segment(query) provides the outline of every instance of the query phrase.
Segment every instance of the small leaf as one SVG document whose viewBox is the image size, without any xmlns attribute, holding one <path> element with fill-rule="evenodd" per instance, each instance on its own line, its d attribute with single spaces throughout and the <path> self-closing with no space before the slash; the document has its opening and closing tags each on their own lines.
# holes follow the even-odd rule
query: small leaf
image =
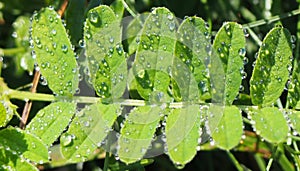
<svg viewBox="0 0 300 171">
<path fill-rule="evenodd" d="M 116 16 L 116 17 L 120 22 L 123 17 L 124 11 L 124 6 L 122 0 L 115 0 L 110 6 L 114 12 Z"/>
<path fill-rule="evenodd" d="M 32 37 L 34 46 L 34 50 L 36 55 L 36 61 L 40 69 L 41 73 L 46 79 L 48 83 L 50 89 L 56 94 L 62 96 L 72 96 L 75 92 L 78 87 L 78 74 L 76 61 L 74 53 L 72 47 L 65 29 L 59 16 L 53 9 L 49 8 L 44 8 L 38 13 L 33 16 L 32 29 Z"/>
<path fill-rule="evenodd" d="M 127 65 L 124 51 L 122 46 L 121 39 L 121 29 L 120 24 L 111 8 L 107 6 L 102 5 L 93 9 L 88 12 L 88 17 L 84 29 L 84 39 L 86 43 L 86 53 L 88 61 L 88 65 L 90 77 L 91 77 L 93 86 L 96 91 L 97 95 L 103 98 L 110 98 L 114 99 L 122 96 L 126 87 L 127 73 Z"/>
<path fill-rule="evenodd" d="M 224 72 L 226 73 L 225 84 L 225 101 L 227 105 L 231 105 L 236 97 L 239 91 L 240 86 L 242 81 L 242 77 L 241 73 L 243 70 L 243 61 L 246 52 L 245 47 L 245 43 L 246 43 L 243 31 L 242 26 L 234 22 L 227 22 L 220 28 L 215 38 L 214 42 L 213 47 L 218 54 L 223 64 Z"/>
<path fill-rule="evenodd" d="M 14 31 L 12 35 L 15 40 L 15 43 L 18 48 L 24 48 L 24 52 L 17 53 L 15 58 L 16 60 L 17 74 L 21 74 L 22 72 L 23 71 L 18 69 L 21 69 L 26 70 L 30 73 L 32 73 L 34 68 L 34 60 L 31 56 L 29 49 L 30 44 L 29 41 L 29 40 L 30 18 L 26 16 L 19 16 L 12 25 L 14 29 Z"/>
<path fill-rule="evenodd" d="M 72 117 L 75 113 L 76 108 L 76 104 L 75 103 L 63 102 L 55 102 L 44 108 L 39 111 L 26 128 L 26 130 L 40 138 L 46 145 L 51 146 L 52 143 L 61 135 L 63 131 L 68 125 L 71 120 Z"/>
<path fill-rule="evenodd" d="M 200 135 L 200 115 L 199 106 L 195 105 L 190 105 L 180 109 L 173 109 L 169 115 L 166 121 L 166 128 L 165 126 L 166 134 L 166 139 L 168 154 L 172 161 L 177 165 L 181 165 L 183 166 L 190 161 L 191 161 L 196 154 L 197 150 L 198 142 Z"/>
<path fill-rule="evenodd" d="M 226 106 L 224 110 L 224 113 L 222 118 L 219 123 L 219 124 L 214 132 L 213 131 L 212 137 L 214 140 L 216 145 L 220 148 L 227 150 L 229 150 L 238 145 L 243 133 L 243 122 L 241 113 L 239 109 L 235 106 Z"/>
<path fill-rule="evenodd" d="M 31 171 L 38 171 L 38 169 L 29 162 L 21 157 L 15 154 L 10 150 L 7 150 L 3 148 L 0 148 L 0 170 L 17 170 L 24 171 L 22 170 Z"/>
<path fill-rule="evenodd" d="M 146 12 L 139 15 L 135 18 L 132 19 L 128 25 L 125 30 L 125 35 L 126 37 L 124 38 L 127 44 L 127 49 L 128 55 L 131 55 L 135 53 L 140 42 L 140 36 L 142 32 L 143 25 L 142 25 L 145 21 L 149 14 L 149 13 Z"/>
<path fill-rule="evenodd" d="M 90 157 L 97 148 L 101 146 L 101 143 L 110 131 L 112 126 L 118 115 L 118 111 L 120 111 L 120 105 L 106 105 L 99 103 L 94 104 L 86 107 L 76 115 L 69 127 L 68 131 L 61 136 L 60 140 L 61 146 L 61 150 L 64 157 L 72 163 L 85 161 Z"/>
<path fill-rule="evenodd" d="M 77 46 L 79 42 L 83 37 L 83 27 L 84 19 L 85 5 L 86 1 L 84 0 L 77 0 L 75 1 L 70 1 L 68 2 L 68 6 L 65 12 L 66 27 L 70 36 L 71 41 L 73 45 Z"/>
<path fill-rule="evenodd" d="M 176 32 L 177 22 L 173 14 L 167 8 L 156 8 L 147 18 L 143 27 L 133 67 L 133 73 L 136 78 L 137 82 L 140 86 L 137 86 L 137 90 L 142 97 L 146 100 L 157 99 L 153 102 L 164 102 L 172 101 L 169 94 L 169 82 L 166 78 L 171 76 L 174 81 L 173 82 L 178 88 L 181 96 L 180 100 L 185 101 L 198 101 L 199 99 L 198 86 L 189 68 L 178 58 L 174 56 L 174 51 L 176 40 Z M 154 97 L 160 97 L 158 98 L 152 98 Z"/>
<path fill-rule="evenodd" d="M 300 77 L 300 73 L 299 60 L 297 59 L 295 59 L 294 63 L 294 67 L 291 80 L 290 81 L 288 85 L 288 95 L 287 99 L 289 103 L 289 106 L 293 107 L 297 109 L 299 109 L 300 108 L 298 104 L 298 103 L 300 99 L 300 81 L 299 83 Z M 290 68 L 291 69 L 292 69 L 291 65 Z"/>
<path fill-rule="evenodd" d="M 261 135 L 261 137 L 272 143 L 277 143 L 283 142 L 286 140 L 289 130 L 287 123 L 284 117 L 282 112 L 277 108 L 273 107 L 265 107 L 267 108 L 263 108 L 260 110 L 254 110 L 252 113 L 251 111 L 249 116 L 250 116 L 253 123 L 253 126 L 256 131 L 257 134 Z"/>
<path fill-rule="evenodd" d="M 40 163 L 41 164 L 48 161 L 48 151 L 45 145 L 38 138 L 33 135 L 26 132 L 18 128 L 14 128 L 10 127 L 0 131 L 0 145 L 6 148 L 6 149 L 10 149 L 10 151 L 19 155 L 23 155 L 23 156 L 31 161 Z"/>
<path fill-rule="evenodd" d="M 0 127 L 2 127 L 6 126 L 6 125 L 10 120 L 12 117 L 12 115 L 9 115 L 6 111 L 5 107 L 1 101 L 0 103 Z"/>
<path fill-rule="evenodd" d="M 206 59 L 209 55 L 205 48 L 210 44 L 210 36 L 205 22 L 203 19 L 196 17 L 187 17 L 181 24 L 178 29 L 177 40 L 175 50 L 175 56 L 179 58 L 183 61 L 193 74 L 195 79 L 198 84 L 199 91 L 199 95 L 203 100 L 211 98 L 210 91 L 210 83 L 208 70 L 206 65 Z M 173 87 L 173 92 L 178 91 L 174 85 Z"/>
<path fill-rule="evenodd" d="M 150 145 L 158 124 L 159 124 L 161 112 L 161 107 L 142 106 L 144 107 L 138 107 L 133 109 L 129 114 L 125 121 L 121 130 L 121 134 L 118 141 L 119 148 L 118 153 L 118 157 L 119 155 L 121 161 L 127 163 L 127 164 L 135 162 L 142 159 L 142 158 L 146 153 Z"/>
<path fill-rule="evenodd" d="M 291 111 L 287 111 L 288 115 L 288 117 L 290 120 L 290 124 L 291 126 L 295 132 L 295 133 L 299 134 L 300 132 L 300 111 L 295 111 L 289 110 Z"/>
<path fill-rule="evenodd" d="M 291 64 L 290 58 L 292 57 L 292 49 L 290 41 L 291 36 L 288 30 L 284 28 L 279 27 L 275 27 L 270 31 L 264 39 L 262 45 L 259 50 L 258 56 L 250 82 L 250 93 L 253 105 L 261 105 L 266 106 L 271 104 L 275 102 L 280 96 L 288 79 L 289 75 L 289 68 Z"/>
</svg>

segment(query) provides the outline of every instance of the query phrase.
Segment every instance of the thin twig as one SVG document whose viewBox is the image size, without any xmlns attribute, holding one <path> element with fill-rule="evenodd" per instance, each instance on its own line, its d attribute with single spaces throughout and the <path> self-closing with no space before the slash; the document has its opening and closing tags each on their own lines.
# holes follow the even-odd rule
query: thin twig
<svg viewBox="0 0 300 171">
<path fill-rule="evenodd" d="M 25 128 L 29 115 L 32 105 L 32 101 L 30 100 L 26 100 L 26 101 L 22 114 L 22 118 L 20 122 L 20 127 L 21 129 L 25 129 Z M 40 77 L 41 74 L 39 70 L 37 71 L 36 71 L 33 79 L 31 91 L 32 93 L 36 93 L 37 86 L 39 81 Z M 62 5 L 60 9 L 59 8 L 58 13 L 61 17 L 63 15 L 66 9 L 68 2 L 68 0 L 65 0 Z"/>
<path fill-rule="evenodd" d="M 31 100 L 27 100 L 24 107 L 22 114 L 22 119 L 20 123 L 20 128 L 23 129 L 25 128 L 29 115 L 31 109 L 32 103 L 32 101 Z M 32 84 L 31 92 L 34 93 L 36 93 L 36 89 L 40 78 L 40 71 L 36 71 L 34 77 Z"/>
</svg>

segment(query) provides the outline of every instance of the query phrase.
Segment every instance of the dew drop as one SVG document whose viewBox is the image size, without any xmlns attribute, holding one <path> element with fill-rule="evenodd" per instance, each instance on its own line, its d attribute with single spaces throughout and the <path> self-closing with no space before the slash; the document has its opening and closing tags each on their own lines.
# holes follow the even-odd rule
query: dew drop
<svg viewBox="0 0 300 171">
<path fill-rule="evenodd" d="M 238 52 L 240 56 L 245 56 L 246 52 L 246 49 L 244 48 L 240 48 Z"/>
<path fill-rule="evenodd" d="M 67 146 L 71 144 L 72 143 L 72 139 L 73 139 L 71 135 L 67 134 L 65 134 L 61 136 L 60 140 L 63 146 Z"/>
<path fill-rule="evenodd" d="M 51 32 L 52 35 L 56 35 L 57 33 L 57 32 L 54 28 Z"/>
<path fill-rule="evenodd" d="M 295 43 L 297 39 L 295 35 L 291 35 L 290 40 L 291 43 Z"/>
<path fill-rule="evenodd" d="M 90 22 L 96 24 L 98 22 L 99 18 L 99 16 L 97 12 L 95 11 L 91 11 L 93 12 L 90 12 L 88 17 Z"/>
<path fill-rule="evenodd" d="M 171 22 L 169 25 L 169 27 L 170 31 L 174 31 L 175 29 L 175 22 Z"/>
<path fill-rule="evenodd" d="M 68 50 L 68 46 L 64 44 L 61 46 L 61 49 L 65 54 Z"/>
</svg>

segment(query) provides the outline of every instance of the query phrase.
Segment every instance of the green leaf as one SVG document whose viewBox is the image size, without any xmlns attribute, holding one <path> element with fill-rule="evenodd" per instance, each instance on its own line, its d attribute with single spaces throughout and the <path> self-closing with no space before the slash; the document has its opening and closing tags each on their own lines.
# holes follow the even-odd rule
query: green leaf
<svg viewBox="0 0 300 171">
<path fill-rule="evenodd" d="M 34 59 L 33 59 L 29 50 L 29 44 L 30 46 L 29 39 L 30 19 L 29 17 L 25 16 L 19 16 L 12 25 L 14 29 L 13 37 L 15 38 L 15 43 L 18 48 L 24 48 L 24 52 L 17 53 L 15 58 L 17 67 L 17 73 L 23 73 L 18 69 L 21 68 L 28 71 L 30 73 L 32 73 L 34 68 Z"/>
<path fill-rule="evenodd" d="M 0 145 L 4 147 L 13 153 L 20 155 L 18 156 L 23 155 L 23 156 L 31 161 L 40 163 L 41 164 L 45 162 L 48 162 L 48 151 L 46 147 L 41 141 L 40 139 L 29 133 L 18 128 L 9 127 L 0 131 Z"/>
<path fill-rule="evenodd" d="M 287 113 L 289 115 L 287 115 L 290 121 L 290 125 L 293 129 L 295 132 L 295 133 L 299 134 L 300 132 L 300 111 L 296 111 L 291 110 L 287 111 Z"/>
<path fill-rule="evenodd" d="M 33 16 L 32 27 L 32 37 L 34 46 L 34 50 L 36 55 L 36 61 L 40 69 L 41 73 L 46 79 L 48 83 L 49 88 L 56 94 L 62 96 L 72 96 L 75 92 L 78 87 L 78 74 L 76 61 L 74 53 L 72 47 L 65 29 L 61 20 L 57 13 L 51 8 L 44 8 L 38 13 Z"/>
<path fill-rule="evenodd" d="M 176 45 L 175 50 L 175 56 L 180 58 L 186 65 L 189 68 L 198 84 L 199 91 L 199 95 L 203 99 L 210 99 L 210 86 L 209 75 L 207 67 L 205 61 L 209 55 L 206 48 L 210 43 L 210 37 L 208 29 L 204 20 L 200 18 L 196 17 L 187 17 L 178 28 L 178 33 Z"/>
<path fill-rule="evenodd" d="M 120 21 L 122 20 L 124 12 L 124 6 L 122 0 L 115 0 L 110 6 L 110 7 L 114 12 L 116 16 L 116 18 Z"/>
<path fill-rule="evenodd" d="M 145 21 L 140 37 L 137 39 L 140 39 L 138 48 L 136 53 L 135 60 L 133 68 L 133 72 L 138 84 L 137 85 L 137 89 L 140 95 L 146 100 L 155 99 L 159 102 L 166 101 L 170 101 L 170 98 L 168 94 L 168 88 L 170 83 L 167 69 L 167 65 L 172 65 L 175 42 L 176 39 L 175 34 L 176 23 L 174 15 L 166 8 L 157 8 L 150 13 Z M 171 25 L 171 29 L 169 28 Z"/>
<path fill-rule="evenodd" d="M 278 143 L 283 142 L 286 140 L 289 130 L 289 128 L 283 114 L 278 108 L 272 107 L 267 107 L 259 110 L 255 110 L 249 113 L 249 117 L 250 117 L 253 123 L 253 126 L 256 131 L 256 133 L 266 140 L 272 143 Z"/>
<path fill-rule="evenodd" d="M 128 55 L 131 55 L 135 53 L 140 42 L 140 36 L 142 32 L 143 24 L 148 16 L 150 14 L 146 12 L 139 15 L 135 18 L 132 19 L 128 25 L 125 30 L 125 36 L 126 36 L 125 40 L 127 44 L 127 49 Z"/>
<path fill-rule="evenodd" d="M 136 54 L 135 61 L 133 67 L 133 72 L 138 84 L 137 90 L 142 97 L 146 100 L 151 100 L 155 99 L 154 102 L 167 102 L 172 100 L 169 94 L 169 86 L 170 84 L 167 77 L 171 76 L 179 90 L 182 98 L 179 100 L 188 101 L 198 101 L 199 99 L 198 86 L 189 68 L 178 58 L 174 56 L 174 51 L 176 40 L 176 32 L 177 22 L 173 14 L 167 8 L 156 8 L 147 18 L 143 27 L 138 48 Z"/>
<path fill-rule="evenodd" d="M 220 148 L 227 150 L 229 150 L 238 145 L 242 136 L 243 132 L 243 122 L 241 113 L 239 109 L 235 106 L 226 106 L 224 110 L 224 112 L 223 116 L 220 121 L 219 124 L 216 129 L 212 134 L 212 138 L 214 139 L 216 145 Z"/>
<path fill-rule="evenodd" d="M 114 99 L 122 96 L 126 87 L 127 73 L 127 65 L 124 51 L 122 47 L 121 40 L 121 29 L 120 24 L 115 15 L 113 11 L 107 6 L 102 5 L 93 9 L 88 12 L 88 17 L 84 29 L 84 36 L 86 44 L 86 56 L 87 54 L 89 72 L 92 82 L 93 86 L 96 91 L 97 95 L 103 98 L 110 98 Z"/>
<path fill-rule="evenodd" d="M 290 41 L 291 36 L 288 30 L 284 28 L 279 27 L 275 27 L 270 31 L 264 39 L 262 45 L 259 50 L 258 56 L 250 82 L 250 93 L 253 105 L 261 105 L 266 106 L 271 104 L 275 102 L 280 96 L 288 79 L 289 75 L 289 68 L 291 64 L 290 58 L 292 57 L 292 49 Z"/>
<path fill-rule="evenodd" d="M 19 156 L 13 153 L 12 151 L 4 149 L 5 148 L 0 148 L 0 170 L 17 170 L 24 171 L 22 170 L 33 171 L 38 171 L 38 169 L 29 162 L 26 160 L 25 160 Z"/>
<path fill-rule="evenodd" d="M 65 12 L 66 28 L 68 29 L 71 41 L 73 45 L 77 46 L 79 42 L 83 37 L 83 25 L 85 17 L 84 15 L 85 9 L 85 5 L 86 1 L 84 0 L 77 0 L 75 1 L 70 1 L 68 2 L 68 6 Z"/>
<path fill-rule="evenodd" d="M 26 130 L 40 138 L 46 145 L 51 146 L 52 143 L 61 135 L 63 131 L 68 125 L 71 120 L 72 116 L 75 114 L 76 109 L 76 105 L 75 103 L 65 102 L 55 102 L 40 110 L 37 114 L 26 127 Z"/>
<path fill-rule="evenodd" d="M 101 146 L 101 143 L 110 131 L 112 126 L 118 115 L 120 111 L 120 106 L 112 104 L 110 105 L 106 105 L 99 103 L 94 104 L 86 107 L 76 115 L 69 127 L 68 131 L 61 136 L 60 140 L 61 144 L 61 148 L 63 156 L 68 160 L 73 163 L 77 162 L 81 162 L 87 160 L 89 156 L 91 156 L 96 149 Z"/>
<path fill-rule="evenodd" d="M 288 96 L 287 98 L 289 106 L 299 109 L 299 105 L 297 105 L 300 99 L 300 85 L 299 81 L 300 77 L 300 73 L 299 60 L 297 59 L 295 59 L 294 63 L 294 67 L 291 80 L 290 81 L 288 85 Z"/>
<path fill-rule="evenodd" d="M 193 159 L 196 154 L 197 150 L 198 142 L 201 132 L 200 125 L 200 113 L 198 105 L 189 105 L 179 109 L 173 109 L 169 115 L 166 121 L 165 134 L 166 132 L 166 142 L 169 156 L 172 161 L 177 165 L 183 166 L 187 163 Z"/>
<path fill-rule="evenodd" d="M 0 101 L 0 127 L 2 127 L 6 126 L 6 125 L 11 119 L 13 115 L 13 113 L 11 113 L 7 112 L 5 107 L 3 103 L 5 102 Z"/>
<path fill-rule="evenodd" d="M 238 94 L 242 80 L 241 72 L 243 71 L 243 59 L 246 52 L 245 47 L 245 43 L 246 43 L 243 31 L 242 26 L 234 22 L 226 22 L 219 30 L 215 38 L 214 42 L 213 47 L 217 52 L 223 64 L 223 68 L 226 76 L 225 81 L 225 101 L 227 105 L 231 105 Z"/>
<path fill-rule="evenodd" d="M 9 89 L 3 80 L 4 79 L 0 77 L 0 111 L 0 127 L 3 127 L 7 125 L 10 120 L 11 120 L 15 113 L 16 115 L 17 113 L 17 111 L 16 111 L 18 107 L 10 102 L 8 97 L 5 95 L 5 91 L 8 91 Z"/>
<path fill-rule="evenodd" d="M 118 153 L 118 157 L 119 155 L 121 161 L 127 163 L 127 164 L 135 162 L 142 159 L 150 145 L 155 132 L 160 120 L 161 114 L 163 116 L 161 107 L 141 106 L 143 107 L 138 107 L 133 109 L 129 114 L 125 121 L 121 130 L 121 134 L 118 141 L 119 148 Z"/>
</svg>

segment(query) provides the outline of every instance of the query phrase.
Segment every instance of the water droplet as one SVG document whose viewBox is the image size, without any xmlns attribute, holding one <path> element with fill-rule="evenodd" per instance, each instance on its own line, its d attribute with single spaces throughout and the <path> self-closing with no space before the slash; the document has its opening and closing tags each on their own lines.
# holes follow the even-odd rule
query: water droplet
<svg viewBox="0 0 300 171">
<path fill-rule="evenodd" d="M 83 39 L 81 39 L 80 41 L 79 39 L 78 45 L 82 48 L 86 47 L 85 46 L 85 43 Z"/>
<path fill-rule="evenodd" d="M 167 17 L 169 20 L 173 20 L 174 17 L 173 17 L 172 13 L 169 13 Z"/>
<path fill-rule="evenodd" d="M 72 139 L 73 139 L 71 135 L 67 134 L 63 134 L 60 139 L 61 142 L 63 146 L 67 146 L 71 144 L 72 143 Z"/>
<path fill-rule="evenodd" d="M 56 35 L 57 33 L 57 32 L 54 28 L 51 32 L 52 35 Z"/>
<path fill-rule="evenodd" d="M 298 38 L 294 35 L 291 35 L 290 40 L 291 43 L 295 43 L 297 39 Z"/>
<path fill-rule="evenodd" d="M 175 29 L 175 25 L 176 27 L 175 22 L 171 22 L 169 25 L 169 27 L 170 31 L 174 31 Z"/>
<path fill-rule="evenodd" d="M 68 51 L 68 46 L 64 44 L 61 46 L 62 51 L 65 53 Z"/>
<path fill-rule="evenodd" d="M 240 48 L 238 52 L 240 56 L 245 56 L 246 53 L 246 49 L 245 48 L 241 48 L 241 50 Z"/>
<path fill-rule="evenodd" d="M 247 29 L 245 29 L 243 30 L 244 34 L 245 37 L 249 37 L 249 34 Z"/>
<path fill-rule="evenodd" d="M 109 42 L 112 43 L 114 42 L 114 38 L 112 37 L 110 37 Z"/>
<path fill-rule="evenodd" d="M 97 12 L 95 11 L 91 11 L 93 12 L 90 12 L 88 17 L 90 22 L 96 24 L 98 22 L 99 18 L 99 16 Z"/>
</svg>

